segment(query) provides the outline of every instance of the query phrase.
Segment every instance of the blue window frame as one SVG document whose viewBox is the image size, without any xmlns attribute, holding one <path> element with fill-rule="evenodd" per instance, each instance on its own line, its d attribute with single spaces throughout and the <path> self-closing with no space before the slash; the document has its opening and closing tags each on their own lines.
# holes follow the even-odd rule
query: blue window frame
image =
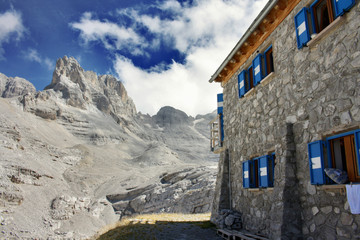
<svg viewBox="0 0 360 240">
<path fill-rule="evenodd" d="M 258 54 L 255 58 L 252 63 L 253 71 L 253 80 L 254 84 L 253 85 L 255 86 L 261 82 L 263 74 L 262 73 L 262 54 Z"/>
<path fill-rule="evenodd" d="M 360 182 L 360 129 L 351 131 L 326 138 L 325 141 L 316 141 L 308 144 L 309 165 L 311 184 L 318 185 L 334 183 L 326 176 L 323 169 L 327 167 L 332 168 L 337 168 L 347 172 L 351 182 Z M 325 158 L 324 152 L 327 153 Z"/>
<path fill-rule="evenodd" d="M 238 76 L 238 86 L 239 98 L 243 97 L 245 95 L 246 91 L 245 80 L 246 72 L 244 69 Z"/>
<path fill-rule="evenodd" d="M 275 157 L 275 153 L 271 154 L 262 156 L 243 162 L 243 188 L 262 188 L 273 187 L 274 183 L 274 175 Z"/>
<path fill-rule="evenodd" d="M 272 72 L 274 72 L 274 67 L 272 45 L 270 45 L 264 52 L 263 56 L 264 60 L 265 69 L 264 76 L 265 77 L 271 73 Z"/>
<path fill-rule="evenodd" d="M 295 17 L 295 27 L 296 33 L 297 45 L 298 49 L 300 49 L 305 46 L 306 46 L 307 42 L 310 41 L 310 33 L 308 24 L 308 20 L 307 16 L 308 14 L 308 10 L 307 8 L 303 8 Z"/>
<path fill-rule="evenodd" d="M 223 94 L 221 93 L 222 94 L 217 94 L 217 112 L 218 114 L 222 114 L 223 112 Z"/>
<path fill-rule="evenodd" d="M 259 161 L 259 173 L 258 171 L 259 177 L 259 187 L 273 187 L 273 183 L 274 179 L 273 180 L 274 172 L 274 155 L 267 155 L 260 157 L 258 161 Z"/>
<path fill-rule="evenodd" d="M 296 15 L 294 19 L 295 23 L 296 36 L 297 42 L 297 46 L 300 50 L 304 46 L 309 42 L 311 38 L 311 34 L 315 33 L 319 33 L 338 17 L 344 14 L 345 12 L 350 10 L 355 4 L 355 0 L 316 0 L 310 5 L 309 9 L 305 7 L 299 11 Z M 310 13 L 310 18 L 308 17 Z"/>
<path fill-rule="evenodd" d="M 316 142 L 309 143 L 308 146 L 309 163 L 310 175 L 311 184 L 316 185 L 325 184 L 324 162 L 324 154 L 323 150 L 324 142 L 322 141 L 314 141 Z"/>
<path fill-rule="evenodd" d="M 345 12 L 350 10 L 355 4 L 355 0 L 334 0 L 334 4 L 335 16 L 337 17 L 343 15 Z"/>
<path fill-rule="evenodd" d="M 250 180 L 249 176 L 250 168 L 250 161 L 245 161 L 247 162 L 243 162 L 243 187 L 246 188 L 250 188 Z"/>
</svg>

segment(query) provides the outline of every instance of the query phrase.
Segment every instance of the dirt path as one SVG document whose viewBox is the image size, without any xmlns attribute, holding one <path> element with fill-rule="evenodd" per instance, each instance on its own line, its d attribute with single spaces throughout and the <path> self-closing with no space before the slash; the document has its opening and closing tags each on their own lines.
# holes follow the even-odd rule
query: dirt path
<svg viewBox="0 0 360 240">
<path fill-rule="evenodd" d="M 164 240 L 193 240 L 195 239 L 200 240 L 204 239 L 208 240 L 212 239 L 217 240 L 221 240 L 221 237 L 217 236 L 215 227 L 208 222 L 158 222 L 155 224 L 143 224 L 139 223 L 132 225 L 125 226 L 114 229 L 99 237 L 98 240 L 109 240 L 122 239 L 127 240 L 134 239 L 145 240 L 149 239 Z"/>
<path fill-rule="evenodd" d="M 223 239 L 216 234 L 216 227 L 209 221 L 210 217 L 210 214 L 191 214 L 187 215 L 177 214 L 154 214 L 150 215 L 137 216 L 136 218 L 126 219 L 118 223 L 117 226 L 111 227 L 111 229 L 95 239 L 100 240 L 131 240 L 135 239 L 144 240 L 153 240 L 151 239 L 160 240 L 210 240 L 219 240 Z"/>
</svg>

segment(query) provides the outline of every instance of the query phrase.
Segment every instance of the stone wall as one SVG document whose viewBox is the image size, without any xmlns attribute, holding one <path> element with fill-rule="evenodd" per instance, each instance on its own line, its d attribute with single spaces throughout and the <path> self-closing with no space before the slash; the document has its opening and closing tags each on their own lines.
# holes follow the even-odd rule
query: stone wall
<svg viewBox="0 0 360 240">
<path fill-rule="evenodd" d="M 212 220 L 216 219 L 221 209 L 220 200 L 230 196 L 232 200 L 232 209 L 241 213 L 243 226 L 246 230 L 268 236 L 272 239 L 300 237 L 306 239 L 318 239 L 360 238 L 360 215 L 351 215 L 345 194 L 340 191 L 327 191 L 321 186 L 310 185 L 309 163 L 307 149 L 308 143 L 341 131 L 360 128 L 360 5 L 359 1 L 343 18 L 339 24 L 317 42 L 309 47 L 297 49 L 294 20 L 296 13 L 310 1 L 304 0 L 296 7 L 259 48 L 260 53 L 272 43 L 275 72 L 242 98 L 238 97 L 237 75 L 250 65 L 256 54 L 255 52 L 224 86 L 224 113 L 225 145 L 231 160 L 229 176 L 226 170 L 225 154 L 221 155 Z M 242 188 L 242 162 L 258 156 L 265 155 L 276 151 L 274 188 L 250 190 Z M 230 193 L 229 186 L 222 184 L 228 176 L 231 180 Z"/>
</svg>

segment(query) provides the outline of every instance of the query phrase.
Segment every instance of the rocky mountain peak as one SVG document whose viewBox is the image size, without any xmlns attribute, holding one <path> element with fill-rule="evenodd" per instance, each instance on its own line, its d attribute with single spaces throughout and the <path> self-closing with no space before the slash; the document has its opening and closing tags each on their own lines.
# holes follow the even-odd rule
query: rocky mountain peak
<svg viewBox="0 0 360 240">
<path fill-rule="evenodd" d="M 16 77 L 14 78 L 5 76 L 4 74 L 0 73 L 0 96 L 4 98 L 8 98 L 26 94 L 29 93 L 35 93 L 36 91 L 35 87 L 31 83 L 26 80 L 22 78 Z"/>
<path fill-rule="evenodd" d="M 136 113 L 136 109 L 132 99 L 128 97 L 126 90 L 123 84 L 113 76 L 109 75 L 98 75 L 94 72 L 90 71 L 85 71 L 80 65 L 75 58 L 65 56 L 57 60 L 51 84 L 46 87 L 45 90 L 53 90 L 62 93 L 62 98 L 65 99 L 67 104 L 71 106 L 83 109 L 86 109 L 89 104 L 93 104 L 101 111 L 107 114 L 111 114 L 113 116 L 134 116 Z"/>
<path fill-rule="evenodd" d="M 165 127 L 169 126 L 180 125 L 188 124 L 191 122 L 191 118 L 184 112 L 182 111 L 169 106 L 165 106 L 160 109 L 157 114 L 153 117 L 156 123 L 157 124 L 161 127 Z"/>
</svg>

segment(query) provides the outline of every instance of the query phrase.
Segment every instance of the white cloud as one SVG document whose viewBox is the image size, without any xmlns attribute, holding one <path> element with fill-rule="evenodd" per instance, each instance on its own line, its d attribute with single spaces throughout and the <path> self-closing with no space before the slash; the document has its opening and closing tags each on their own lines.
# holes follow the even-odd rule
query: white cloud
<svg viewBox="0 0 360 240">
<path fill-rule="evenodd" d="M 92 19 L 92 14 L 88 12 L 84 13 L 79 22 L 75 23 L 69 23 L 72 28 L 81 31 L 80 36 L 85 43 L 86 44 L 92 41 L 99 41 L 103 44 L 106 49 L 110 50 L 114 50 L 124 48 L 130 49 L 140 44 L 140 41 L 143 41 L 142 37 L 137 34 L 133 29 L 129 28 L 123 27 L 115 23 L 110 22 L 106 20 L 102 21 L 96 19 Z M 137 51 L 132 51 L 133 55 L 137 55 L 141 53 L 141 52 L 135 49 Z"/>
<path fill-rule="evenodd" d="M 5 52 L 2 46 L 5 43 L 9 42 L 10 40 L 19 41 L 20 41 L 26 31 L 25 27 L 23 26 L 21 14 L 18 12 L 14 10 L 9 10 L 4 13 L 0 13 L 0 60 L 4 60 L 5 58 L 4 56 Z"/>
<path fill-rule="evenodd" d="M 161 19 L 157 16 L 142 15 L 134 11 L 131 12 L 134 19 L 140 24 L 147 27 L 152 33 L 156 33 L 168 42 L 173 43 L 173 47 L 178 50 L 186 53 L 195 48 L 206 46 L 210 44 L 217 44 L 225 40 L 238 40 L 241 35 L 256 15 L 260 11 L 267 1 L 265 0 L 257 0 L 253 1 L 245 0 L 198 0 L 192 5 L 185 5 L 181 7 L 177 1 L 173 0 L 169 0 L 158 6 L 158 8 L 164 11 L 169 11 L 174 15 L 173 19 Z"/>
<path fill-rule="evenodd" d="M 173 42 L 173 47 L 186 54 L 184 65 L 174 62 L 164 70 L 160 72 L 155 68 L 151 70 L 138 68 L 128 58 L 117 56 L 114 66 L 120 78 L 124 83 L 129 95 L 133 98 L 138 110 L 146 113 L 155 114 L 161 106 L 169 105 L 182 110 L 191 115 L 210 112 L 216 109 L 216 94 L 222 92 L 220 84 L 210 84 L 208 81 L 237 42 L 266 3 L 267 0 L 250 1 L 240 0 L 229 1 L 213 0 L 198 0 L 194 6 L 187 6 L 179 7 L 177 1 L 169 0 L 159 7 L 165 10 L 177 11 L 173 20 L 163 19 L 157 16 L 142 15 L 132 10 L 132 16 L 140 23 L 144 25 L 153 33 L 157 34 L 166 41 Z"/>
<path fill-rule="evenodd" d="M 24 54 L 24 58 L 30 61 L 33 61 L 38 63 L 44 66 L 49 70 L 53 70 L 55 65 L 54 65 L 53 61 L 46 57 L 45 58 L 41 57 L 37 50 L 31 48 L 29 49 L 22 54 Z"/>
<path fill-rule="evenodd" d="M 138 111 L 145 113 L 155 114 L 162 106 L 168 105 L 184 111 L 188 114 L 195 116 L 196 114 L 205 113 L 215 110 L 216 106 L 216 95 L 219 91 L 219 86 L 210 85 L 206 80 L 207 75 L 197 71 L 197 69 L 190 66 L 179 64 L 175 62 L 171 64 L 169 69 L 161 72 L 155 71 L 146 71 L 134 66 L 130 59 L 121 56 L 117 56 L 115 66 L 118 76 L 123 80 L 129 95 L 135 102 Z"/>
<path fill-rule="evenodd" d="M 216 94 L 223 91 L 219 84 L 211 84 L 207 82 L 252 22 L 268 0 L 194 0 L 192 4 L 179 2 L 175 0 L 166 0 L 145 10 L 142 6 L 130 9 L 117 10 L 119 19 L 123 18 L 130 19 L 126 27 L 121 25 L 121 22 L 116 23 L 105 20 L 97 20 L 89 13 L 85 13 L 78 23 L 70 24 L 75 29 L 81 30 L 80 36 L 85 42 L 98 41 L 115 55 L 114 68 L 120 78 L 124 83 L 129 95 L 133 98 L 138 110 L 144 113 L 155 114 L 161 106 L 169 105 L 182 110 L 191 115 L 210 112 L 216 109 Z M 145 70 L 135 65 L 130 58 L 135 55 L 141 55 L 150 58 L 153 51 L 162 51 L 159 47 L 161 44 L 178 51 L 184 56 L 182 63 L 174 61 L 166 66 L 162 62 Z M 157 14 L 153 11 L 146 11 L 151 8 L 156 8 L 164 14 Z M 119 52 L 113 50 L 121 50 L 123 57 Z M 123 53 L 124 49 L 131 54 Z M 141 35 L 146 31 L 146 35 Z"/>
</svg>

